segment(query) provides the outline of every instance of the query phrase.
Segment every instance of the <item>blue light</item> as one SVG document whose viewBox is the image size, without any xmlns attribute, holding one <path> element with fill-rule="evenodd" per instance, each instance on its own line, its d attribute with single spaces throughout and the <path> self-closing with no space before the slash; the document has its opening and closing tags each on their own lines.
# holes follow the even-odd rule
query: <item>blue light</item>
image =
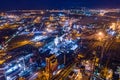
<svg viewBox="0 0 120 80">
<path fill-rule="evenodd" d="M 59 38 L 57 36 L 54 40 L 54 44 L 57 46 L 59 42 Z"/>
<path fill-rule="evenodd" d="M 117 33 L 114 31 L 110 31 L 107 33 L 113 36 Z"/>
<path fill-rule="evenodd" d="M 6 71 L 6 73 L 10 73 L 14 71 L 19 68 L 16 64 L 15 66 L 12 67 Z"/>
<path fill-rule="evenodd" d="M 61 69 L 65 67 L 65 65 L 63 64 L 61 65 L 60 66 L 59 64 L 58 69 Z"/>
<path fill-rule="evenodd" d="M 46 65 L 45 61 L 44 63 L 43 61 L 41 64 L 42 67 L 45 67 Z"/>
<path fill-rule="evenodd" d="M 8 79 L 6 80 L 11 80 L 11 77 L 9 76 L 5 77 Z"/>
<path fill-rule="evenodd" d="M 47 38 L 47 36 L 36 36 L 31 40 L 34 41 L 36 42 Z"/>
</svg>

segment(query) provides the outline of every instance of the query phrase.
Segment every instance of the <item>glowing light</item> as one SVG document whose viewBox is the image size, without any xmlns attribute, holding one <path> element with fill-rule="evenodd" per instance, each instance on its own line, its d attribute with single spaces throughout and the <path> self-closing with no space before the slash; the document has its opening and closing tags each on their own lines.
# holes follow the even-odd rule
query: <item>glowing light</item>
<svg viewBox="0 0 120 80">
<path fill-rule="evenodd" d="M 116 32 L 114 31 L 110 31 L 109 34 L 113 36 L 113 34 L 114 36 Z"/>
<path fill-rule="evenodd" d="M 31 40 L 34 41 L 39 41 L 47 38 L 47 36 L 35 36 L 35 38 Z"/>
<path fill-rule="evenodd" d="M 44 12 L 42 11 L 39 13 L 44 14 Z"/>
<path fill-rule="evenodd" d="M 54 44 L 57 46 L 59 42 L 59 38 L 57 36 L 54 40 Z"/>
<path fill-rule="evenodd" d="M 11 80 L 11 77 L 9 76 L 5 77 L 8 79 L 6 80 Z"/>
<path fill-rule="evenodd" d="M 20 64 L 17 65 L 20 67 L 22 67 L 22 65 Z"/>
<path fill-rule="evenodd" d="M 98 40 L 102 41 L 105 37 L 104 33 L 102 32 L 98 32 L 97 37 Z"/>
<path fill-rule="evenodd" d="M 78 46 L 79 45 L 74 45 L 71 49 L 71 50 L 75 50 Z"/>
<path fill-rule="evenodd" d="M 101 32 L 99 32 L 98 35 L 101 36 L 104 34 Z"/>
<path fill-rule="evenodd" d="M 17 65 L 7 70 L 6 73 L 11 73 L 11 72 L 16 70 L 17 68 L 18 70 L 18 66 Z"/>
<path fill-rule="evenodd" d="M 116 24 L 115 23 L 111 23 L 113 24 L 109 27 L 113 30 L 117 29 L 116 28 Z"/>
<path fill-rule="evenodd" d="M 60 41 L 63 41 L 63 37 L 60 37 Z"/>
<path fill-rule="evenodd" d="M 6 17 L 11 18 L 15 18 L 17 17 L 13 15 L 9 15 Z"/>
<path fill-rule="evenodd" d="M 46 27 L 47 32 L 52 32 L 54 30 L 47 28 Z"/>
</svg>

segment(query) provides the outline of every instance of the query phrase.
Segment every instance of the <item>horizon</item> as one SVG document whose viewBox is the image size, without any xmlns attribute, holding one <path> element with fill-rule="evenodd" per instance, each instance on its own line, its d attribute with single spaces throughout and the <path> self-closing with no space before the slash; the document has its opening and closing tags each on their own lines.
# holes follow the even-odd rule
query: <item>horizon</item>
<svg viewBox="0 0 120 80">
<path fill-rule="evenodd" d="M 89 1 L 91 0 L 64 0 L 66 1 L 62 0 L 59 1 L 55 0 L 35 0 L 37 1 L 31 0 L 32 1 L 24 0 L 10 0 L 12 1 L 8 0 L 3 0 L 5 1 L 0 1 L 0 3 L 2 3 L 0 6 L 0 10 L 17 10 L 15 9 L 20 10 L 28 10 L 26 9 L 31 10 L 32 10 L 36 9 L 34 10 L 45 9 L 66 9 L 77 8 L 84 7 L 92 9 L 106 9 L 106 8 L 108 9 L 113 8 L 111 9 L 116 8 L 120 8 L 120 0 L 96 0 L 98 1 L 94 0 Z"/>
</svg>

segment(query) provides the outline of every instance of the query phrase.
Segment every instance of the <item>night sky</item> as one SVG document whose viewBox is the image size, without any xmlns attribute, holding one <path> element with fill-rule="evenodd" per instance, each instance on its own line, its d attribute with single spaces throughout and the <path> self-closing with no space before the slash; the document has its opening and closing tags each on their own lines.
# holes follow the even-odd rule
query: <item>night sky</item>
<svg viewBox="0 0 120 80">
<path fill-rule="evenodd" d="M 0 10 L 5 10 L 20 9 L 53 9 L 51 8 L 56 9 L 62 9 L 66 8 L 64 9 L 73 8 L 85 7 L 90 8 L 120 8 L 120 0 L 0 0 Z"/>
</svg>

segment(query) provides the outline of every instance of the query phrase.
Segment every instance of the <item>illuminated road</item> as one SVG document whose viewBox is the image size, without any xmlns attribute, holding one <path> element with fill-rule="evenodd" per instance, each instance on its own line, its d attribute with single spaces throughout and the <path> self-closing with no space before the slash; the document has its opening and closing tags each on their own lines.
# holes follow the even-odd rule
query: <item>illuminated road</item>
<svg viewBox="0 0 120 80">
<path fill-rule="evenodd" d="M 66 78 L 72 70 L 75 64 L 76 63 L 73 63 L 71 64 L 67 67 L 61 72 L 58 74 L 54 76 L 53 76 L 51 80 L 62 80 Z"/>
<path fill-rule="evenodd" d="M 70 73 L 75 67 L 74 68 L 75 64 L 76 63 L 73 63 L 70 65 L 57 75 L 52 78 L 51 80 L 68 80 L 68 76 Z M 83 75 L 83 76 L 82 80 L 89 80 L 89 77 L 87 75 Z"/>
<path fill-rule="evenodd" d="M 38 73 L 35 73 L 32 75 L 31 76 L 29 79 L 29 80 L 33 80 L 36 79 L 37 75 L 38 77 Z"/>
<path fill-rule="evenodd" d="M 8 45 L 8 50 L 7 48 L 8 52 L 10 50 L 12 50 L 25 45 L 27 44 L 31 44 L 32 42 L 28 40 L 23 41 L 19 42 L 18 42 L 11 45 Z"/>
<path fill-rule="evenodd" d="M 18 26 L 17 24 L 13 24 L 13 25 L 8 24 L 3 26 L 1 26 L 0 29 L 1 30 L 10 28 L 9 29 L 11 28 L 12 29 L 19 27 Z"/>
</svg>

